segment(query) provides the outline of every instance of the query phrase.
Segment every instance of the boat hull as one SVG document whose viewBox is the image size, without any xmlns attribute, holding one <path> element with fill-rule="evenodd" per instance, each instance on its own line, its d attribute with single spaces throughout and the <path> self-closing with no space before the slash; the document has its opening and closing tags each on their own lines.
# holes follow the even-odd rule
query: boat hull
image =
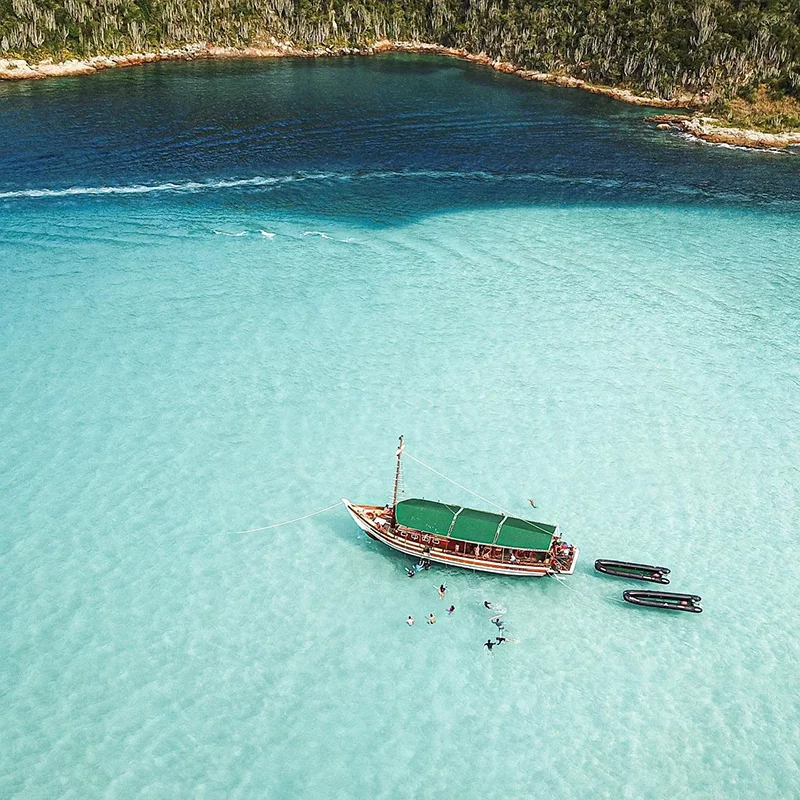
<svg viewBox="0 0 800 800">
<path fill-rule="evenodd" d="M 410 541 L 400 537 L 374 523 L 367 514 L 380 512 L 380 507 L 354 504 L 343 498 L 342 502 L 359 528 L 371 538 L 409 556 L 455 567 L 470 569 L 476 571 L 521 577 L 567 576 L 573 574 L 579 553 L 578 547 L 574 549 L 574 554 L 568 570 L 555 571 L 547 565 L 516 564 L 492 562 L 461 554 L 439 551 L 434 547 L 430 547 L 421 541 Z"/>
<path fill-rule="evenodd" d="M 669 584 L 669 579 L 665 577 L 671 571 L 667 568 L 626 562 L 598 559 L 595 563 L 595 570 L 607 575 L 635 580 L 646 581 L 663 584 Z"/>
<path fill-rule="evenodd" d="M 626 602 L 642 606 L 695 613 L 701 613 L 702 609 L 698 604 L 701 600 L 701 596 L 666 592 L 631 590 L 625 590 L 622 597 Z"/>
</svg>

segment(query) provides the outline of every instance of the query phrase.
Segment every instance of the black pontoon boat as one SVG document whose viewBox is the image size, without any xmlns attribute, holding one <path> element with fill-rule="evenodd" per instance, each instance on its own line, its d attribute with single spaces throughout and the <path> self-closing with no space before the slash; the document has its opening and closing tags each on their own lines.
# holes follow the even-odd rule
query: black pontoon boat
<svg viewBox="0 0 800 800">
<path fill-rule="evenodd" d="M 609 575 L 638 580 L 654 582 L 662 584 L 669 584 L 669 579 L 664 577 L 670 573 L 669 568 L 613 560 L 599 559 L 594 562 L 596 571 Z"/>
<path fill-rule="evenodd" d="M 698 613 L 702 612 L 702 608 L 698 605 L 701 600 L 700 596 L 667 592 L 635 590 L 624 590 L 623 599 L 627 602 L 638 605 L 651 607 L 693 612 Z"/>
</svg>

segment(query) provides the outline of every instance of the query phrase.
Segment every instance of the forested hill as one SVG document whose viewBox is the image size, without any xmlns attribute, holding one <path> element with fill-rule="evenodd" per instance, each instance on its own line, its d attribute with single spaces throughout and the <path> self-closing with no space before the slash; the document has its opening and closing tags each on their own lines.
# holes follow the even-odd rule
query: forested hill
<svg viewBox="0 0 800 800">
<path fill-rule="evenodd" d="M 360 46 L 383 38 L 424 41 L 486 53 L 531 69 L 575 75 L 597 83 L 634 88 L 666 97 L 680 91 L 711 90 L 715 96 L 745 95 L 758 85 L 766 85 L 773 94 L 800 97 L 800 0 L 330 0 L 324 3 L 313 0 L 0 0 L 0 55 L 31 57 L 120 53 L 200 42 L 241 45 L 262 42 L 271 36 L 300 45 Z"/>
</svg>

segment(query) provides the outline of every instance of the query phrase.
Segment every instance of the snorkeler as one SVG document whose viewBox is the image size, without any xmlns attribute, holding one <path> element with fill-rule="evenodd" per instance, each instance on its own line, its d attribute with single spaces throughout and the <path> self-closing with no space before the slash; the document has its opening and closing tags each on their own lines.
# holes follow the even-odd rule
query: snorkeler
<svg viewBox="0 0 800 800">
<path fill-rule="evenodd" d="M 444 599 L 445 596 L 447 591 L 447 588 L 445 582 L 438 587 L 439 599 Z"/>
</svg>

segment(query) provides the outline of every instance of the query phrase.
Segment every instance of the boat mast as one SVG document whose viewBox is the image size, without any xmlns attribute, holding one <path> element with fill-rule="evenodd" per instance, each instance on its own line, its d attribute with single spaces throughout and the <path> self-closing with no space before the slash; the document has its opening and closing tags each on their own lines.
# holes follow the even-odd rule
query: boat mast
<svg viewBox="0 0 800 800">
<path fill-rule="evenodd" d="M 397 460 L 392 499 L 392 523 L 396 525 L 396 509 L 401 469 L 401 460 L 404 447 L 404 436 L 399 436 L 399 445 L 396 454 Z"/>
</svg>

